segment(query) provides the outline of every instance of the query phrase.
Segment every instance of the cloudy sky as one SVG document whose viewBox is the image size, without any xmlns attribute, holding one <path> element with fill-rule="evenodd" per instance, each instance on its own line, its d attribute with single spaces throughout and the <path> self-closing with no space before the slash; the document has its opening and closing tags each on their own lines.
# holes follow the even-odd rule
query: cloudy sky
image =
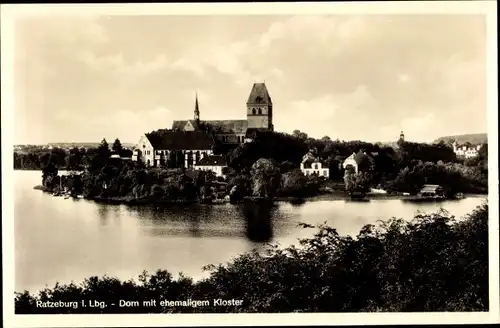
<svg viewBox="0 0 500 328">
<path fill-rule="evenodd" d="M 174 119 L 187 119 L 193 117 L 194 95 L 198 92 L 202 119 L 245 119 L 245 103 L 253 82 L 265 81 L 274 103 L 274 126 L 277 131 L 288 132 L 298 129 L 316 137 L 327 135 L 333 139 L 379 141 L 395 140 L 402 129 L 409 140 L 426 141 L 444 135 L 486 132 L 486 24 L 483 16 L 465 15 L 390 15 L 266 16 L 149 16 L 49 17 L 18 20 L 15 26 L 15 136 L 14 143 L 83 142 L 119 138 L 124 142 L 137 142 L 142 133 L 169 127 Z"/>
</svg>

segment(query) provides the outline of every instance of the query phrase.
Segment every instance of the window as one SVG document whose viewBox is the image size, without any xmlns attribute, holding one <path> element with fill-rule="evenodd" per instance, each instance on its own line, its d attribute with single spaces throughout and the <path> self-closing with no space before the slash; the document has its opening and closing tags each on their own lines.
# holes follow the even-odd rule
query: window
<svg viewBox="0 0 500 328">
<path fill-rule="evenodd" d="M 254 107 L 252 110 L 252 114 L 255 115 L 256 113 L 256 111 Z"/>
<path fill-rule="evenodd" d="M 260 107 L 258 110 L 258 114 L 261 115 L 262 114 L 262 110 Z"/>
<path fill-rule="evenodd" d="M 314 164 L 314 169 L 317 170 L 318 168 L 318 164 Z"/>
</svg>

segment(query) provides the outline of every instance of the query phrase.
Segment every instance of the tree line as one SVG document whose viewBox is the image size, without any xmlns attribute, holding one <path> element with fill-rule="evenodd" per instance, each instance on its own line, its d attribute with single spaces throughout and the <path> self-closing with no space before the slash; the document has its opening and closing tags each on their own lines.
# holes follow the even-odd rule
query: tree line
<svg viewBox="0 0 500 328">
<path fill-rule="evenodd" d="M 224 170 L 227 193 L 236 198 L 248 196 L 266 197 L 287 196 L 306 197 L 316 195 L 328 182 L 317 176 L 304 176 L 299 167 L 303 157 L 307 152 L 327 163 L 330 173 L 330 180 L 343 182 L 348 194 L 357 191 L 366 192 L 373 188 L 382 188 L 390 192 L 402 192 L 417 193 L 423 184 L 440 184 L 451 194 L 458 192 L 487 193 L 488 179 L 488 160 L 487 145 L 482 146 L 477 157 L 464 160 L 456 157 L 451 147 L 443 143 L 429 145 L 409 142 L 399 142 L 396 148 L 359 141 L 341 141 L 328 138 L 316 139 L 308 138 L 303 132 L 297 132 L 293 135 L 271 132 L 260 133 L 253 142 L 242 144 L 224 154 L 229 165 Z M 99 147 L 91 149 L 72 149 L 68 152 L 57 148 L 49 151 L 40 151 L 27 154 L 14 154 L 14 164 L 16 168 L 41 168 L 43 172 L 43 185 L 48 189 L 58 188 L 62 178 L 57 178 L 57 169 L 80 170 L 86 168 L 85 174 L 77 174 L 64 178 L 70 184 L 74 194 L 82 194 L 88 197 L 126 197 L 141 198 L 155 195 L 162 198 L 189 199 L 199 197 L 201 188 L 215 181 L 214 177 L 207 178 L 204 173 L 187 174 L 183 166 L 183 153 L 171 151 L 163 168 L 146 168 L 143 163 L 130 163 L 109 159 L 113 152 L 129 158 L 130 150 L 124 150 L 117 139 L 110 148 L 104 138 Z M 342 163 L 347 156 L 364 151 L 370 159 L 366 169 L 358 173 L 342 169 Z M 191 184 L 193 179 L 199 181 L 193 188 Z"/>
<path fill-rule="evenodd" d="M 330 173 L 330 179 L 340 181 L 344 180 L 348 191 L 377 187 L 386 189 L 391 192 L 395 191 L 416 193 L 423 184 L 441 184 L 451 192 L 487 193 L 488 160 L 487 143 L 480 148 L 477 157 L 468 159 L 457 158 L 451 146 L 442 142 L 435 144 L 429 144 L 399 141 L 395 147 L 387 146 L 360 141 L 348 141 L 332 140 L 327 137 L 320 139 L 309 138 L 306 134 L 297 130 L 291 135 L 282 133 L 268 132 L 259 134 L 254 142 L 242 144 L 226 155 L 230 167 L 244 174 L 248 174 L 253 164 L 260 158 L 269 158 L 280 167 L 282 174 L 298 169 L 304 155 L 309 151 L 314 156 L 327 163 Z M 369 164 L 363 172 L 355 174 L 342 168 L 342 163 L 348 156 L 361 152 L 367 154 L 369 159 Z"/>
<path fill-rule="evenodd" d="M 51 149 L 44 147 L 30 147 L 24 152 L 14 151 L 14 169 L 40 170 L 49 165 L 53 165 L 61 170 L 65 169 L 70 170 L 81 170 L 86 166 L 90 165 L 92 160 L 103 147 L 108 147 L 108 154 L 114 153 L 124 157 L 132 157 L 132 151 L 128 149 L 123 148 L 119 139 L 117 137 L 110 148 L 105 138 L 103 139 L 99 147 L 83 148 L 74 147 L 69 149 L 64 149 L 56 147 Z"/>
</svg>

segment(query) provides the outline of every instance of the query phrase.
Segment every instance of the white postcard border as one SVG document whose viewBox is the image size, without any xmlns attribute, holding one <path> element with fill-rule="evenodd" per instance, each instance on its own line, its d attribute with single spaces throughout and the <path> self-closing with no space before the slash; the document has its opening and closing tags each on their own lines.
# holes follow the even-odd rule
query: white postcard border
<svg viewBox="0 0 500 328">
<path fill-rule="evenodd" d="M 55 327 L 100 326 L 104 327 L 135 326 L 162 326 L 167 325 L 186 326 L 241 325 L 315 325 L 398 324 L 410 323 L 414 324 L 491 323 L 499 321 L 499 294 L 498 185 L 498 134 L 497 23 L 497 10 L 496 1 L 401 2 L 337 3 L 236 3 L 182 4 L 90 4 L 40 5 L 36 4 L 14 5 L 1 5 L 1 27 L 2 149 L 3 154 L 2 165 L 3 284 L 4 288 L 3 303 L 4 324 L 10 327 Z M 14 258 L 13 183 L 12 179 L 13 161 L 12 157 L 14 116 L 13 81 L 14 40 L 13 23 L 15 18 L 27 15 L 202 15 L 219 15 L 311 14 L 405 14 L 445 13 L 450 14 L 486 14 L 488 23 L 487 96 L 489 153 L 489 236 L 490 312 L 476 313 L 353 313 L 326 314 L 322 313 L 300 314 L 163 314 L 69 315 L 14 315 Z"/>
</svg>

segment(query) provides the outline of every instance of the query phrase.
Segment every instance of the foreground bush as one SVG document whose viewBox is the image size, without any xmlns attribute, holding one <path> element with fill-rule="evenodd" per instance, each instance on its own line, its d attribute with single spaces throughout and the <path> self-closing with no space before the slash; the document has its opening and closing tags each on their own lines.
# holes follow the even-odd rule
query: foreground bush
<svg viewBox="0 0 500 328">
<path fill-rule="evenodd" d="M 181 275 L 177 280 L 168 272 L 159 270 L 153 276 L 143 272 L 138 281 L 123 281 L 107 277 L 91 277 L 78 286 L 74 284 L 56 286 L 33 295 L 28 292 L 17 293 L 15 299 L 16 313 L 94 313 L 201 312 L 330 312 L 375 311 L 488 311 L 488 206 L 484 203 L 464 220 L 458 222 L 444 211 L 433 214 L 418 215 L 410 222 L 399 219 L 392 219 L 377 225 L 366 225 L 355 238 L 340 236 L 333 228 L 321 226 L 312 238 L 300 240 L 301 247 L 280 248 L 276 246 L 269 246 L 265 254 L 254 252 L 242 255 L 226 265 L 209 266 L 205 269 L 211 271 L 209 278 L 196 282 Z M 242 300 L 242 306 L 160 307 L 160 300 L 212 300 L 217 298 Z M 53 301 L 80 302 L 105 301 L 107 308 L 41 308 L 36 305 L 37 301 Z M 119 300 L 142 301 L 156 299 L 156 306 L 118 307 Z"/>
</svg>

